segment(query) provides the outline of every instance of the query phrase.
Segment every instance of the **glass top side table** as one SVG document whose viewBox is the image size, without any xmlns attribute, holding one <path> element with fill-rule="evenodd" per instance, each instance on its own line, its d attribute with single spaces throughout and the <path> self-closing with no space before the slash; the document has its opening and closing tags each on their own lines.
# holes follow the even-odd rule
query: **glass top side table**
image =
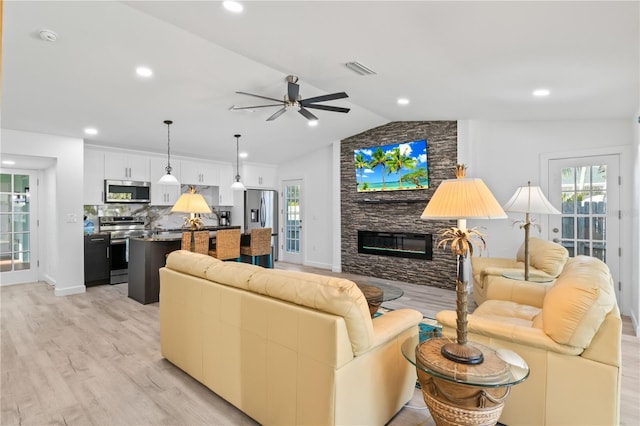
<svg viewBox="0 0 640 426">
<path fill-rule="evenodd" d="M 524 281 L 524 271 L 508 271 L 503 273 L 502 272 L 502 276 L 509 279 Z M 553 282 L 554 278 L 538 276 L 534 276 L 530 275 L 527 281 L 530 282 L 540 283 L 544 283 Z"/>
<path fill-rule="evenodd" d="M 489 347 L 475 343 L 467 342 L 483 352 L 484 359 L 482 363 L 473 365 L 458 363 L 447 359 L 440 354 L 441 347 L 451 340 L 444 338 L 431 338 L 419 344 L 416 336 L 404 341 L 401 347 L 402 355 L 416 367 L 417 374 L 422 390 L 424 400 L 437 426 L 439 425 L 464 424 L 468 425 L 497 423 L 511 387 L 524 381 L 529 376 L 529 369 L 525 361 L 513 351 L 499 349 L 495 350 Z"/>
</svg>

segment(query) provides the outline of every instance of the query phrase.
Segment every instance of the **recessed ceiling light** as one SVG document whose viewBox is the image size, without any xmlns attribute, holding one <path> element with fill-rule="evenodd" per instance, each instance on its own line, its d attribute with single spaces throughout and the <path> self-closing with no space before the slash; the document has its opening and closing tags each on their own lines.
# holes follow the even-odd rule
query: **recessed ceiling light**
<svg viewBox="0 0 640 426">
<path fill-rule="evenodd" d="M 136 72 L 139 76 L 146 77 L 150 77 L 153 75 L 153 71 L 150 68 L 141 66 L 136 68 Z"/>
<path fill-rule="evenodd" d="M 318 120 L 309 120 L 308 123 L 309 126 L 313 127 L 318 125 Z"/>
<path fill-rule="evenodd" d="M 2 164 L 9 165 L 14 165 L 15 163 L 15 161 L 11 160 L 4 160 L 3 159 Z"/>
<path fill-rule="evenodd" d="M 410 101 L 406 98 L 398 98 L 397 101 L 398 104 L 401 105 L 408 105 Z"/>
<path fill-rule="evenodd" d="M 84 133 L 90 135 L 96 135 L 98 132 L 98 130 L 94 128 L 89 127 L 84 129 Z"/>
<path fill-rule="evenodd" d="M 243 10 L 243 5 L 237 1 L 233 1 L 227 0 L 228 1 L 223 1 L 223 4 L 224 8 L 231 12 L 238 13 L 242 12 Z"/>
<path fill-rule="evenodd" d="M 551 92 L 547 89 L 537 89 L 533 91 L 533 95 L 537 97 L 544 97 L 549 95 L 550 93 Z"/>
<path fill-rule="evenodd" d="M 248 153 L 246 152 L 240 152 L 239 155 L 240 158 L 246 158 L 248 157 Z"/>
</svg>

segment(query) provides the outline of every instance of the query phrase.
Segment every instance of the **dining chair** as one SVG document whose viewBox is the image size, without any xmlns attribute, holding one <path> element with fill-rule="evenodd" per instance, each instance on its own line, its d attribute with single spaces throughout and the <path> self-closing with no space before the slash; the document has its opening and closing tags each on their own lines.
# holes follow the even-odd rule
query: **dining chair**
<svg viewBox="0 0 640 426">
<path fill-rule="evenodd" d="M 209 255 L 220 260 L 232 260 L 240 261 L 240 228 L 235 229 L 217 230 L 216 232 L 215 242 L 215 248 L 208 251 Z"/>
<path fill-rule="evenodd" d="M 271 255 L 272 251 L 271 244 L 272 228 L 253 228 L 250 232 L 250 246 L 241 246 L 240 249 L 242 255 L 251 256 L 251 264 L 258 265 L 257 259 L 261 256 L 268 256 L 268 260 L 267 264 L 269 268 L 272 268 L 272 257 Z"/>
<path fill-rule="evenodd" d="M 191 251 L 202 254 L 207 254 L 209 249 L 209 242 L 210 238 L 209 231 L 184 231 L 182 235 L 181 249 Z"/>
</svg>

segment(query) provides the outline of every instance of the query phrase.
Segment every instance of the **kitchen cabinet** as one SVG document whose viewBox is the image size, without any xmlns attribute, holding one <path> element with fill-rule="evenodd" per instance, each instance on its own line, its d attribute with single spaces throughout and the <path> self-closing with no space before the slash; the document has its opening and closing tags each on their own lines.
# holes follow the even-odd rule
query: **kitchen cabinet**
<svg viewBox="0 0 640 426">
<path fill-rule="evenodd" d="M 155 303 L 159 301 L 159 269 L 165 266 L 166 262 L 166 257 L 170 252 L 181 249 L 181 239 L 169 240 L 161 241 L 148 238 L 131 238 L 129 250 L 129 270 L 128 297 L 129 297 L 143 304 Z"/>
<path fill-rule="evenodd" d="M 235 181 L 233 168 L 231 164 L 221 165 L 219 171 L 219 179 L 218 202 L 218 206 L 233 206 L 234 202 L 234 198 L 233 191 L 231 188 L 232 183 Z"/>
<path fill-rule="evenodd" d="M 246 187 L 255 188 L 270 188 L 275 189 L 277 182 L 277 167 L 272 165 L 252 163 L 245 163 L 242 167 L 241 181 Z"/>
<path fill-rule="evenodd" d="M 166 174 L 167 158 L 151 158 L 150 163 L 151 197 L 151 205 L 166 206 L 175 204 L 181 193 L 181 189 L 180 185 L 164 185 L 157 183 L 160 178 Z M 171 163 L 172 171 L 172 175 L 175 176 L 182 184 L 180 172 L 180 162 L 174 161 Z"/>
<path fill-rule="evenodd" d="M 93 234 L 84 236 L 84 274 L 85 286 L 90 286 L 110 283 L 110 238 L 109 234 Z"/>
<path fill-rule="evenodd" d="M 104 152 L 91 149 L 85 149 L 84 154 L 84 178 L 83 201 L 83 205 L 99 205 L 104 204 Z"/>
<path fill-rule="evenodd" d="M 141 155 L 124 153 L 105 152 L 105 179 L 142 181 L 150 181 L 149 168 L 149 158 Z"/>
<path fill-rule="evenodd" d="M 182 160 L 180 165 L 181 169 L 181 184 L 219 186 L 219 166 L 213 163 Z"/>
</svg>

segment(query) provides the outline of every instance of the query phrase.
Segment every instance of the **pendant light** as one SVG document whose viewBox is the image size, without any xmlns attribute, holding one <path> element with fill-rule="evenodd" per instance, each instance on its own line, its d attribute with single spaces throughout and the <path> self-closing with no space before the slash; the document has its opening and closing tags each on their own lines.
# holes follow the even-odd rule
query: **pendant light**
<svg viewBox="0 0 640 426">
<path fill-rule="evenodd" d="M 173 122 L 170 120 L 165 120 L 164 122 L 167 126 L 167 165 L 165 169 L 167 173 L 158 180 L 158 184 L 167 185 L 180 185 L 180 184 L 176 177 L 171 174 L 172 168 L 170 164 L 170 126 Z"/>
<path fill-rule="evenodd" d="M 235 191 L 243 191 L 247 189 L 245 187 L 240 180 L 239 169 L 239 138 L 242 136 L 239 134 L 235 134 L 234 136 L 236 139 L 237 150 L 236 154 L 236 171 L 235 182 L 231 185 L 231 189 Z"/>
</svg>

